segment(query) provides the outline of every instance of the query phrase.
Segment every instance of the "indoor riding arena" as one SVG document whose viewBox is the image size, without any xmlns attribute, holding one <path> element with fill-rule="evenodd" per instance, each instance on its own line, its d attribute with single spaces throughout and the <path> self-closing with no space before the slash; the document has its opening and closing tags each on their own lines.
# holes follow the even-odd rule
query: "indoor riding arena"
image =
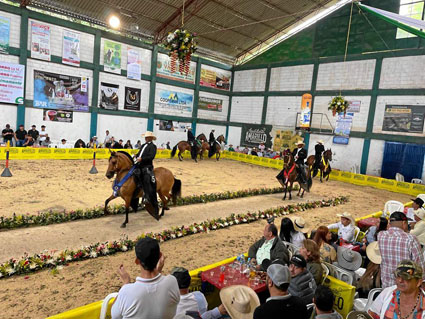
<svg viewBox="0 0 425 319">
<path fill-rule="evenodd" d="M 384 236 L 404 222 L 403 235 L 419 246 L 406 249 L 421 281 L 425 268 L 423 249 L 425 242 L 425 96 L 425 80 L 416 75 L 425 65 L 424 1 L 390 0 L 279 0 L 192 0 L 154 1 L 0 0 L 0 244 L 0 318 L 136 318 L 147 319 L 212 318 L 294 318 L 291 311 L 304 318 L 383 318 L 419 318 L 423 310 L 418 302 L 408 309 L 399 303 L 393 317 L 382 317 L 376 296 L 386 294 L 386 260 L 399 258 L 385 252 Z M 297 266 L 309 279 L 309 297 L 299 294 Z M 396 290 L 404 297 L 401 281 L 416 280 L 412 277 L 400 279 L 397 264 L 391 270 Z M 267 310 L 273 300 L 286 300 L 273 315 Z M 316 278 L 310 264 L 319 263 L 320 277 Z M 318 300 L 327 296 L 330 309 L 324 309 Z M 182 274 L 191 275 L 186 288 L 181 285 Z M 333 257 L 321 253 L 325 245 L 335 253 Z M 168 282 L 167 294 L 158 294 L 164 281 Z M 425 293 L 418 287 L 417 300 Z"/>
</svg>

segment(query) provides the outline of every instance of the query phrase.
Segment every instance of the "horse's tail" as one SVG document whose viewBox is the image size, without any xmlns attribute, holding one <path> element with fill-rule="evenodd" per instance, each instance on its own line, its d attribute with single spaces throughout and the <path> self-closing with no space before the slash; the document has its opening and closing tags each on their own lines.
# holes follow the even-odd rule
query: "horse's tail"
<svg viewBox="0 0 425 319">
<path fill-rule="evenodd" d="M 178 144 L 176 144 L 173 148 L 171 154 L 171 158 L 174 157 L 177 151 Z"/>
<path fill-rule="evenodd" d="M 174 178 L 174 183 L 172 187 L 172 200 L 174 205 L 176 205 L 177 199 L 177 197 L 181 197 L 181 193 L 182 185 L 181 180 Z"/>
<path fill-rule="evenodd" d="M 308 176 L 307 185 L 307 191 L 309 192 L 312 186 L 313 181 L 311 175 L 311 173 L 309 177 Z"/>
</svg>

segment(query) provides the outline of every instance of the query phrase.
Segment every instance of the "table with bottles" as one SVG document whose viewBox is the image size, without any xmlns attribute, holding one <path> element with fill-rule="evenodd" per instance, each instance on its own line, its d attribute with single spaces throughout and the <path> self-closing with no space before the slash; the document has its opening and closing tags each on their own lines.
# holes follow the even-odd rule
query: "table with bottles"
<svg viewBox="0 0 425 319">
<path fill-rule="evenodd" d="M 202 272 L 201 277 L 202 281 L 208 282 L 220 290 L 226 287 L 234 285 L 244 285 L 252 288 L 255 292 L 259 293 L 266 290 L 266 279 L 265 281 L 266 272 L 256 271 L 255 266 L 248 262 L 245 262 L 244 258 L 238 257 L 235 261 L 225 264 L 216 267 Z"/>
</svg>

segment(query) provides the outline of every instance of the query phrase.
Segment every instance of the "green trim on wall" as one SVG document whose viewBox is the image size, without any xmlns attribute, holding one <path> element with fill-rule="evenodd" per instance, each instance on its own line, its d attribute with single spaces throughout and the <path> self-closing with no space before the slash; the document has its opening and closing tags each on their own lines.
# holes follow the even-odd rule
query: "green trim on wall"
<svg viewBox="0 0 425 319">
<path fill-rule="evenodd" d="M 265 124 L 267 114 L 268 102 L 268 95 L 265 95 L 263 101 L 262 113 L 261 120 L 261 124 Z M 265 87 L 265 92 L 267 92 L 269 91 L 271 75 L 271 69 L 269 66 L 267 69 Z"/>
<path fill-rule="evenodd" d="M 154 45 L 152 52 L 151 65 L 150 75 L 151 79 L 150 84 L 149 99 L 148 112 L 149 116 L 147 126 L 147 130 L 152 131 L 153 133 L 154 127 L 154 116 L 155 104 L 155 100 L 157 77 L 157 66 L 158 46 Z"/>
<path fill-rule="evenodd" d="M 192 127 L 193 133 L 196 137 L 196 127 L 198 114 L 199 94 L 200 87 L 201 69 L 201 64 L 197 63 L 196 67 L 195 80 L 195 87 L 193 103 L 193 107 L 192 116 L 194 120 L 192 122 Z"/>
<path fill-rule="evenodd" d="M 20 49 L 19 64 L 25 65 L 25 80 L 27 73 L 27 61 L 28 53 L 27 55 L 28 33 L 28 21 L 29 11 L 26 9 L 21 9 L 21 20 L 20 43 Z M 25 111 L 26 85 L 26 81 L 24 81 L 24 104 L 17 104 L 17 110 L 16 129 L 20 124 L 25 125 Z"/>
<path fill-rule="evenodd" d="M 229 101 L 227 118 L 226 133 L 225 137 L 226 141 L 228 141 L 229 133 L 229 129 L 230 123 L 229 125 L 231 114 L 233 93 L 234 77 L 235 73 L 232 69 L 231 79 L 230 90 L 231 95 L 229 97 Z"/>
<path fill-rule="evenodd" d="M 99 72 L 100 56 L 101 38 L 100 33 L 98 30 L 95 35 L 94 43 L 93 62 L 93 78 L 92 99 L 91 103 L 92 107 L 90 110 L 91 114 L 90 123 L 90 137 L 97 135 L 98 111 L 99 111 L 98 107 L 99 89 Z"/>
<path fill-rule="evenodd" d="M 370 149 L 370 145 L 371 141 L 370 139 L 364 139 L 363 147 L 362 152 L 361 162 L 360 166 L 360 170 L 361 174 L 366 174 L 368 162 L 368 158 Z"/>
<path fill-rule="evenodd" d="M 100 114 L 104 114 L 118 116 L 136 117 L 143 118 L 149 118 L 149 114 L 144 112 L 140 112 L 124 110 L 109 110 L 98 108 L 97 111 Z"/>
<path fill-rule="evenodd" d="M 195 84 L 171 79 L 165 78 L 162 77 L 157 75 L 156 78 L 156 82 L 164 84 L 179 87 L 188 89 L 195 90 Z"/>
</svg>

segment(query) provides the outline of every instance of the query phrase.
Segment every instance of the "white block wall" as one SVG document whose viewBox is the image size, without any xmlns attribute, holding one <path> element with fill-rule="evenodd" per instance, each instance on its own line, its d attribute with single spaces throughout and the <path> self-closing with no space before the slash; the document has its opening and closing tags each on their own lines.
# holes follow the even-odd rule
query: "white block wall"
<svg viewBox="0 0 425 319">
<path fill-rule="evenodd" d="M 174 92 L 181 92 L 189 94 L 194 95 L 194 90 L 177 87 L 172 86 L 163 84 L 157 83 L 156 87 L 155 96 L 155 113 L 157 114 L 176 115 L 174 116 L 190 117 L 192 116 L 193 108 L 192 106 L 192 112 L 169 109 L 170 108 L 164 108 L 159 105 L 160 101 L 160 91 L 165 90 L 171 91 Z"/>
<path fill-rule="evenodd" d="M 198 118 L 205 119 L 217 120 L 226 121 L 227 119 L 228 110 L 229 104 L 229 96 L 222 95 L 205 92 L 200 91 L 202 92 L 199 92 L 200 97 L 219 99 L 223 101 L 222 107 L 222 111 L 220 112 L 216 111 L 212 111 L 201 109 L 198 108 Z"/>
<path fill-rule="evenodd" d="M 80 77 L 89 77 L 88 105 L 91 106 L 91 101 L 93 85 L 93 71 L 87 69 L 77 68 L 60 64 L 38 60 L 32 59 L 27 59 L 26 82 L 26 94 L 25 98 L 28 100 L 32 100 L 34 91 L 34 70 L 49 72 L 59 74 L 70 75 Z"/>
<path fill-rule="evenodd" d="M 63 51 L 63 30 L 67 28 L 43 22 L 37 20 L 29 19 L 28 28 L 28 48 L 32 47 L 31 46 L 31 21 L 35 21 L 41 24 L 50 26 L 50 37 L 51 55 L 62 57 Z M 93 63 L 94 43 L 94 35 L 78 31 L 72 29 L 68 29 L 72 31 L 80 34 L 80 60 L 86 62 Z"/>
<path fill-rule="evenodd" d="M 196 128 L 196 136 L 197 136 L 202 133 L 208 138 L 211 131 L 213 129 L 215 130 L 214 134 L 215 138 L 216 138 L 221 135 L 224 135 L 222 136 L 226 137 L 226 126 L 222 126 L 210 124 L 197 123 Z"/>
<path fill-rule="evenodd" d="M 418 136 L 422 137 L 425 132 L 425 125 L 424 128 L 424 132 L 420 133 L 410 133 L 396 132 L 382 131 L 382 127 L 386 105 L 421 105 L 425 106 L 425 96 L 378 96 L 377 101 L 374 120 L 373 129 L 373 133 L 381 133 L 397 135 L 401 135 Z"/>
<path fill-rule="evenodd" d="M 266 76 L 267 74 L 267 69 L 256 69 L 252 70 L 237 71 L 234 73 L 235 79 L 234 77 L 233 91 L 236 92 L 265 91 Z"/>
<path fill-rule="evenodd" d="M 103 114 L 98 114 L 97 136 L 100 143 L 103 143 L 105 138 L 105 131 L 109 130 L 111 136 L 114 136 L 117 142 L 121 138 L 125 143 L 129 138 L 134 148 L 134 146 L 138 140 L 144 141 L 140 134 L 146 133 L 147 128 L 147 118 L 120 116 L 109 115 Z"/>
<path fill-rule="evenodd" d="M 312 123 L 312 128 L 320 128 L 320 125 L 322 129 L 329 129 L 331 128 L 328 121 L 325 116 L 326 114 L 333 128 L 336 128 L 337 114 L 335 117 L 332 115 L 332 111 L 328 110 L 329 101 L 333 100 L 331 96 L 316 96 L 314 100 Z M 369 96 L 346 96 L 345 99 L 352 101 L 361 101 L 360 112 L 358 113 L 354 113 L 352 128 L 353 131 L 359 131 L 364 132 L 366 131 L 368 114 L 369 110 L 371 97 Z M 322 118 L 322 124 L 320 124 L 321 118 Z M 324 113 L 323 117 L 320 113 Z"/>
<path fill-rule="evenodd" d="M 6 124 L 10 124 L 11 128 L 15 131 L 17 130 L 16 126 L 17 114 L 17 106 L 15 105 L 4 104 L 0 104 L 0 130 L 4 129 Z M 23 123 L 18 123 L 21 124 L 25 124 Z"/>
<path fill-rule="evenodd" d="M 271 74 L 269 90 L 272 91 L 294 91 L 311 90 L 313 71 L 314 65 L 302 65 L 300 66 L 291 66 L 275 68 L 271 68 Z"/>
<path fill-rule="evenodd" d="M 230 121 L 235 122 L 245 123 L 260 124 L 261 122 L 262 113 L 264 97 L 233 97 L 232 102 L 231 114 Z"/>
<path fill-rule="evenodd" d="M 126 77 L 104 72 L 100 72 L 99 75 L 99 96 L 98 94 L 99 100 L 97 106 L 99 106 L 101 97 L 101 82 L 104 82 L 112 84 L 119 85 L 119 94 L 118 110 L 124 110 L 125 94 L 125 87 L 137 88 L 141 89 L 141 101 L 140 112 L 147 112 L 148 110 L 149 101 L 150 81 L 137 81 L 126 78 Z M 137 112 L 136 110 L 132 112 Z"/>
<path fill-rule="evenodd" d="M 379 86 L 383 89 L 419 88 L 425 88 L 425 74 L 419 71 L 425 69 L 425 56 L 409 56 L 407 57 L 387 58 L 383 59 L 382 65 L 381 76 Z"/>
<path fill-rule="evenodd" d="M 325 149 L 331 149 L 333 154 L 333 160 L 330 167 L 346 171 L 350 171 L 352 167 L 356 166 L 360 167 L 362 155 L 363 145 L 363 139 L 359 138 L 354 138 L 350 137 L 348 145 L 334 144 L 332 142 L 334 136 L 328 135 L 311 134 L 310 137 L 309 144 L 308 155 L 314 155 L 314 147 L 316 144 L 317 140 L 322 139 L 324 142 Z"/>
<path fill-rule="evenodd" d="M 319 90 L 340 90 L 338 89 L 348 90 L 371 89 L 372 87 L 376 60 L 362 60 L 360 61 L 356 61 L 320 64 L 319 69 L 316 89 Z"/>
<path fill-rule="evenodd" d="M 0 61 L 3 62 L 19 64 L 19 58 L 18 56 L 6 55 L 0 54 Z"/>
<path fill-rule="evenodd" d="M 20 38 L 21 20 L 21 16 L 2 11 L 0 11 L 0 15 L 4 17 L 10 18 L 10 28 L 9 43 L 10 47 L 20 48 Z"/>
<path fill-rule="evenodd" d="M 45 125 L 51 140 L 53 144 L 58 144 L 62 138 L 66 139 L 68 144 L 74 144 L 76 140 L 81 139 L 86 142 L 88 142 L 90 138 L 90 114 L 83 112 L 73 112 L 73 123 L 68 123 L 45 121 L 43 119 L 43 109 L 31 108 L 25 108 L 25 129 L 27 130 L 31 129 L 31 125 L 36 125 L 39 132 L 41 129 L 41 125 Z"/>
<path fill-rule="evenodd" d="M 121 69 L 123 70 L 127 70 L 127 57 L 128 59 L 127 53 L 128 47 L 138 50 L 140 52 L 141 64 L 141 72 L 148 75 L 150 74 L 152 54 L 152 51 L 147 49 L 131 46 L 124 43 L 121 43 Z M 105 39 L 103 38 L 101 39 L 100 58 L 100 65 L 104 65 L 104 43 Z M 115 42 L 117 41 L 112 41 Z M 121 42 L 116 42 L 119 43 Z"/>
<path fill-rule="evenodd" d="M 301 96 L 287 97 L 278 97 L 272 96 L 268 98 L 268 103 L 266 119 L 266 124 L 269 124 L 283 127 L 286 129 L 292 129 L 295 127 L 296 117 L 297 112 L 301 112 Z"/>
<path fill-rule="evenodd" d="M 377 176 L 381 176 L 382 163 L 383 159 L 385 143 L 385 141 L 381 140 L 371 140 L 367 167 L 366 174 L 371 175 Z"/>
<path fill-rule="evenodd" d="M 229 129 L 228 137 L 227 141 L 228 145 L 232 144 L 236 150 L 237 145 L 238 146 L 240 146 L 241 138 L 242 127 L 238 127 L 230 126 Z"/>
<path fill-rule="evenodd" d="M 154 134 L 156 135 L 157 139 L 155 143 L 158 147 L 162 148 L 166 148 L 165 144 L 169 141 L 170 143 L 171 148 L 172 148 L 180 141 L 187 141 L 187 131 L 182 132 L 178 131 L 171 131 L 159 130 L 159 120 L 155 120 L 154 123 Z M 181 124 L 187 127 L 187 126 L 191 126 L 191 122 L 185 122 L 179 121 L 179 124 Z"/>
</svg>

